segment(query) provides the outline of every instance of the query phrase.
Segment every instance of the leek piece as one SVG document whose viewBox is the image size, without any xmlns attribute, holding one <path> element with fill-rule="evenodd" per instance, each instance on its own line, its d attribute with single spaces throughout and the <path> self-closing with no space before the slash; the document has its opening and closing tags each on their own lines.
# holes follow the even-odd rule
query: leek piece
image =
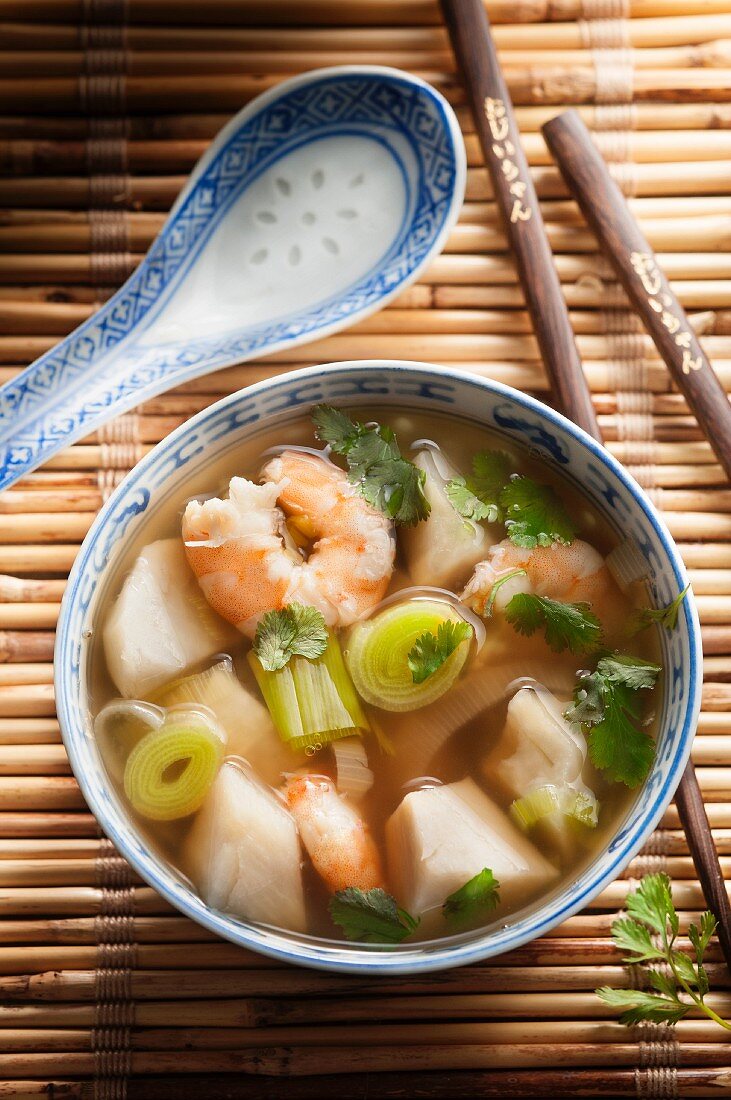
<svg viewBox="0 0 731 1100">
<path fill-rule="evenodd" d="M 366 750 L 361 739 L 356 736 L 338 741 L 331 747 L 335 757 L 337 776 L 336 784 L 338 792 L 356 799 L 367 793 L 372 787 L 374 780 L 374 775 L 368 764 L 368 759 Z"/>
<path fill-rule="evenodd" d="M 345 655 L 349 671 L 356 689 L 365 702 L 388 711 L 412 711 L 430 704 L 440 697 L 454 684 L 467 659 L 471 642 L 469 638 L 463 640 L 441 666 L 421 683 L 414 683 L 408 657 L 418 639 L 425 633 L 436 635 L 440 625 L 448 620 L 458 622 L 465 621 L 448 602 L 417 599 L 389 606 L 368 620 L 356 624 L 351 631 Z"/>
<path fill-rule="evenodd" d="M 510 805 L 510 815 L 521 828 L 528 830 L 545 819 L 555 814 L 566 816 L 588 827 L 596 827 L 598 820 L 598 807 L 596 799 L 590 791 L 564 787 L 560 788 L 553 785 L 545 785 L 533 789 Z"/>
<path fill-rule="evenodd" d="M 103 759 L 109 771 L 118 782 L 122 782 L 126 760 L 133 747 L 147 734 L 163 725 L 166 713 L 159 707 L 142 700 L 117 699 L 107 704 L 97 715 L 94 721 L 94 729 L 97 740 L 103 747 Z"/>
<path fill-rule="evenodd" d="M 225 738 L 215 723 L 202 713 L 177 711 L 170 714 L 162 728 L 149 733 L 136 744 L 128 757 L 124 773 L 124 791 L 133 808 L 141 815 L 154 820 L 169 821 L 188 816 L 199 809 L 214 781 L 223 757 Z M 168 778 L 165 774 L 172 771 L 173 775 Z"/>
<path fill-rule="evenodd" d="M 280 737 L 293 749 L 317 748 L 334 741 L 369 729 L 369 723 L 363 711 L 345 665 L 338 641 L 329 631 L 327 648 L 320 658 L 314 659 L 295 656 L 282 668 L 272 671 L 265 670 L 253 650 L 248 653 L 248 660 Z"/>
</svg>

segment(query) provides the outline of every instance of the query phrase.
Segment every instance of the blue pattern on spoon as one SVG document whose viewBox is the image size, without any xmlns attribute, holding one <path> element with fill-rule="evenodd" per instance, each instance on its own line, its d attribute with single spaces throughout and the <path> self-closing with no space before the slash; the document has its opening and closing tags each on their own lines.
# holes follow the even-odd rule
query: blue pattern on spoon
<svg viewBox="0 0 731 1100">
<path fill-rule="evenodd" d="M 458 124 L 448 104 L 427 83 L 393 69 L 350 66 L 304 74 L 265 93 L 230 121 L 197 166 L 148 255 L 126 284 L 89 320 L 0 391 L 0 490 L 116 415 L 166 389 L 207 372 L 325 336 L 377 310 L 412 282 L 441 248 L 458 215 L 464 191 L 466 157 Z"/>
</svg>

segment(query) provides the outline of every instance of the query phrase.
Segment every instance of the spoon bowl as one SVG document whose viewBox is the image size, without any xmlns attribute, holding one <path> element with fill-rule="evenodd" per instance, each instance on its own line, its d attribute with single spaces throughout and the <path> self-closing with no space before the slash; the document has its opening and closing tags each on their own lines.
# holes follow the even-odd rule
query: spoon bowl
<svg viewBox="0 0 731 1100">
<path fill-rule="evenodd" d="M 121 289 L 89 320 L 0 390 L 0 490 L 118 414 L 175 385 L 220 368 L 326 336 L 378 310 L 413 281 L 442 246 L 461 209 L 466 175 L 464 146 L 456 118 L 443 97 L 423 81 L 394 69 L 366 66 L 347 66 L 310 72 L 283 83 L 254 100 L 225 126 L 197 165 L 145 259 Z"/>
</svg>

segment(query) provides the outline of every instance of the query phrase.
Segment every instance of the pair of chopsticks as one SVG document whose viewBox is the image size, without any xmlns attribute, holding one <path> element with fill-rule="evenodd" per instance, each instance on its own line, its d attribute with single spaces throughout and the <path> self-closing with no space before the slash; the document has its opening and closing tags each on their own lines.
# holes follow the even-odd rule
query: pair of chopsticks
<svg viewBox="0 0 731 1100">
<path fill-rule="evenodd" d="M 510 96 L 503 77 L 482 0 L 440 0 L 444 17 L 471 103 L 476 128 L 514 254 L 531 319 L 555 399 L 564 414 L 601 443 L 602 439 L 530 173 L 522 148 Z M 579 115 L 573 109 L 547 122 L 541 130 L 566 182 L 671 373 L 690 406 L 729 479 L 731 475 L 731 409 L 728 398 L 706 358 L 684 312 Z M 690 760 L 674 797 L 706 902 L 718 920 L 718 937 L 727 965 L 731 970 L 731 907 L 694 767 Z"/>
</svg>

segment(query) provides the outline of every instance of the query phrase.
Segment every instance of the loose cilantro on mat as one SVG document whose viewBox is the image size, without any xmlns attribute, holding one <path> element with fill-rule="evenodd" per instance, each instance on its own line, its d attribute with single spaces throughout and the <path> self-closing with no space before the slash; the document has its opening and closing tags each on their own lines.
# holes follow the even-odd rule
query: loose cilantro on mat
<svg viewBox="0 0 731 1100">
<path fill-rule="evenodd" d="M 364 891 L 353 886 L 337 892 L 330 901 L 328 908 L 333 921 L 340 926 L 348 940 L 372 943 L 394 944 L 402 941 L 417 928 L 419 921 L 398 906 L 394 898 L 379 887 Z"/>
<path fill-rule="evenodd" d="M 517 593 L 510 600 L 505 609 L 506 620 L 513 625 L 518 632 L 529 637 L 543 627 L 547 644 L 557 653 L 569 648 L 572 653 L 590 652 L 598 647 L 602 634 L 601 625 L 587 603 L 565 603 L 552 599 L 527 593 Z"/>
<path fill-rule="evenodd" d="M 328 636 L 324 617 L 317 609 L 294 603 L 283 609 L 271 611 L 263 615 L 257 627 L 253 648 L 263 668 L 268 671 L 274 671 L 285 666 L 293 655 L 297 655 L 312 659 L 319 657 L 327 649 Z"/>
<path fill-rule="evenodd" d="M 344 457 L 348 466 L 348 477 L 368 502 L 399 524 L 413 525 L 429 517 L 430 505 L 424 493 L 425 473 L 402 456 L 393 431 L 387 426 L 362 424 L 351 420 L 343 411 L 321 403 L 313 409 L 312 416 L 317 437 L 330 446 L 333 452 Z"/>
<path fill-rule="evenodd" d="M 589 755 L 595 767 L 606 772 L 610 780 L 623 783 L 630 788 L 637 787 L 646 778 L 654 758 L 655 746 L 653 739 L 637 723 L 641 717 L 642 706 L 640 692 L 653 689 L 660 671 L 660 667 L 633 656 L 607 655 L 599 659 L 595 672 L 581 675 L 576 685 L 573 705 L 566 712 L 567 720 L 581 723 L 588 735 Z"/>
<path fill-rule="evenodd" d="M 630 630 L 631 635 L 637 634 L 655 622 L 669 630 L 674 630 L 676 626 L 680 609 L 690 587 L 689 583 L 669 604 L 659 608 L 641 608 L 634 615 Z"/>
<path fill-rule="evenodd" d="M 620 1021 L 629 1026 L 642 1021 L 675 1024 L 695 1008 L 725 1029 L 731 1031 L 731 1023 L 718 1015 L 705 1001 L 709 988 L 708 977 L 703 964 L 705 952 L 716 928 L 716 918 L 709 910 L 702 914 L 698 925 L 691 922 L 688 933 L 696 960 L 675 947 L 679 931 L 679 920 L 672 900 L 670 880 L 665 873 L 646 875 L 637 889 L 628 896 L 626 906 L 628 916 L 614 921 L 612 925 L 612 937 L 617 947 L 625 953 L 624 962 L 631 964 L 654 962 L 663 964 L 664 969 L 649 968 L 647 974 L 653 991 L 599 987 L 595 992 L 606 1004 L 622 1010 Z"/>
<path fill-rule="evenodd" d="M 499 883 L 490 868 L 483 868 L 479 873 L 469 880 L 464 885 L 447 897 L 442 907 L 444 917 L 455 925 L 472 925 L 482 922 L 499 904 Z"/>
<path fill-rule="evenodd" d="M 509 480 L 500 494 L 500 504 L 503 509 L 508 536 L 516 546 L 529 549 L 539 546 L 549 546 L 554 542 L 571 543 L 576 533 L 575 528 L 558 496 L 550 486 L 540 484 L 523 475 L 516 475 Z"/>
<path fill-rule="evenodd" d="M 473 457 L 473 472 L 471 476 L 453 478 L 445 485 L 445 493 L 456 511 L 465 518 L 475 520 L 486 520 L 490 522 L 500 522 L 503 518 L 503 511 L 499 502 L 500 494 L 510 474 L 511 458 L 502 451 L 481 451 Z"/>
<path fill-rule="evenodd" d="M 465 621 L 446 620 L 439 624 L 436 637 L 432 632 L 426 632 L 417 639 L 407 658 L 414 683 L 422 683 L 440 668 L 462 642 L 470 638 L 474 629 Z"/>
</svg>

